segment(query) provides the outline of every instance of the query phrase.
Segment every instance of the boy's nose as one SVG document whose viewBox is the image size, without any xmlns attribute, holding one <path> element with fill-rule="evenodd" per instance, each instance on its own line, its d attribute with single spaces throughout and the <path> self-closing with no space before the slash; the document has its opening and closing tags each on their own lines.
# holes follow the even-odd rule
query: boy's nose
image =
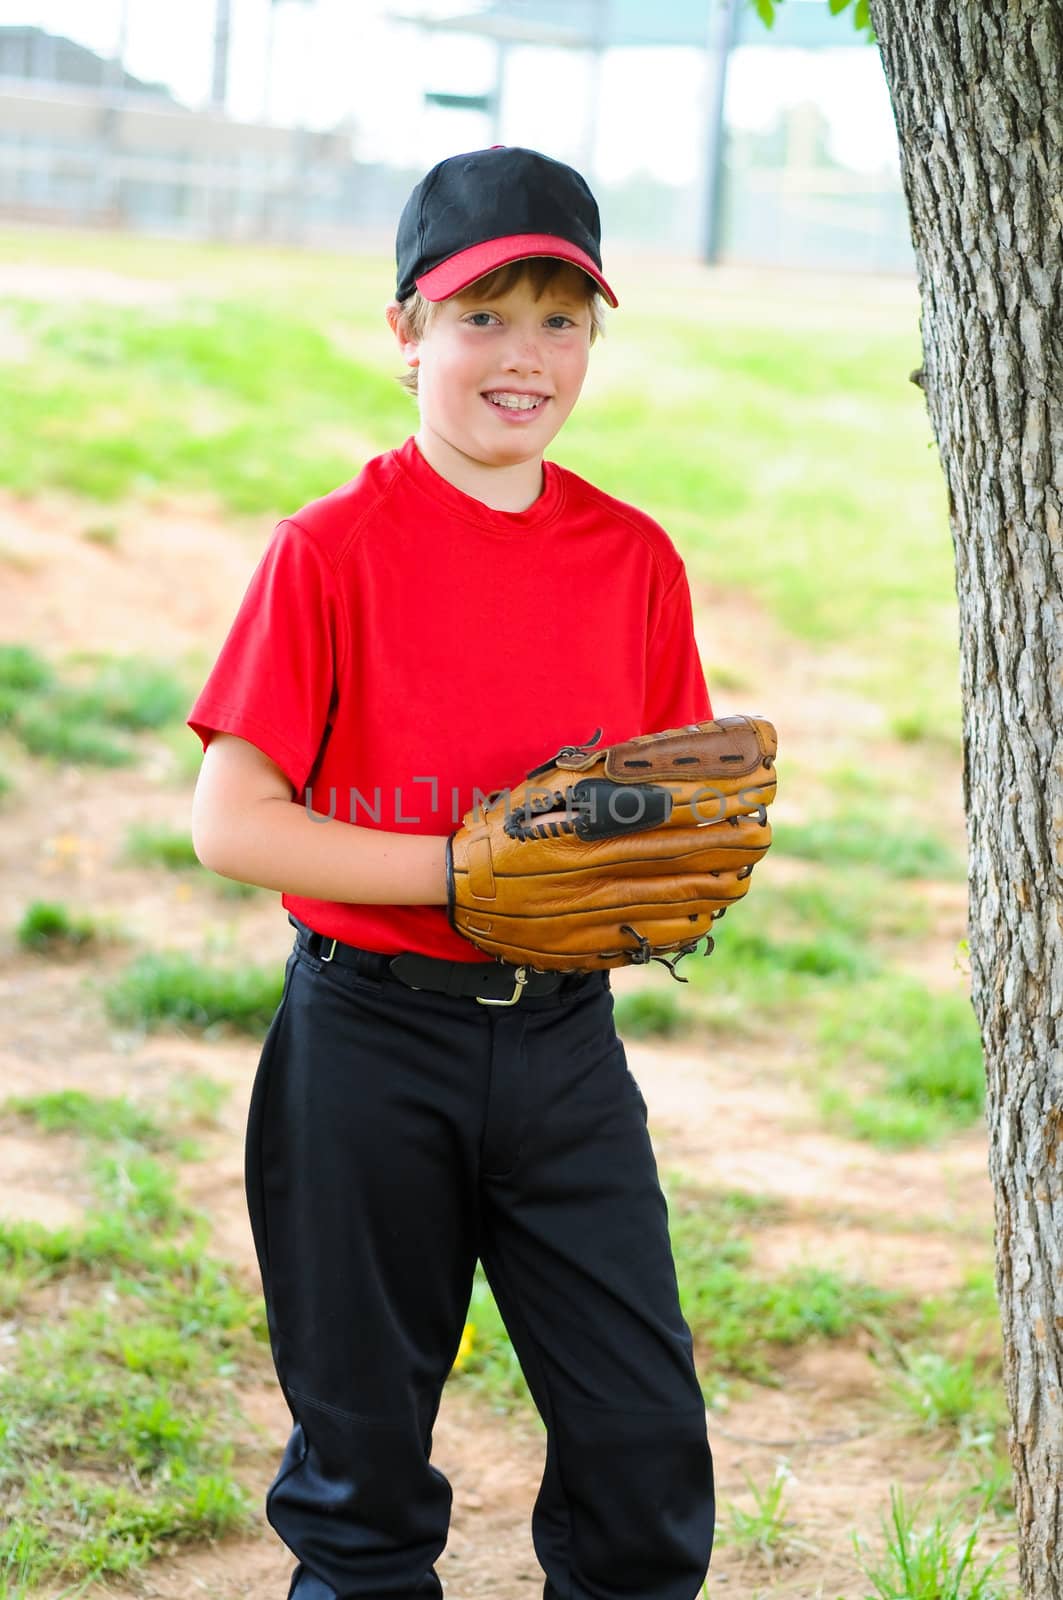
<svg viewBox="0 0 1063 1600">
<path fill-rule="evenodd" d="M 537 336 L 529 335 L 515 335 L 506 352 L 504 363 L 507 370 L 522 371 L 540 371 L 542 367 L 542 352 Z"/>
</svg>

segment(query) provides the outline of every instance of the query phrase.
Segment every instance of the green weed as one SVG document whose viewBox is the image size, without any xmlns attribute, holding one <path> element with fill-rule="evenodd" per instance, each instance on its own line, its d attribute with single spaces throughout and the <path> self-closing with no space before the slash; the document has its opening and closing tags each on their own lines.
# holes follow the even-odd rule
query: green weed
<svg viewBox="0 0 1063 1600">
<path fill-rule="evenodd" d="M 25 692 L 39 692 L 48 688 L 54 680 L 54 674 L 48 663 L 29 646 L 17 644 L 0 645 L 0 689 Z"/>
<path fill-rule="evenodd" d="M 125 1292 L 71 1313 L 63 1323 L 24 1334 L 0 1381 L 5 1426 L 0 1441 L 0 1469 L 10 1535 L 21 1526 L 37 1527 L 44 1535 L 20 1552 L 24 1581 L 35 1583 L 54 1573 L 81 1575 L 125 1572 L 177 1540 L 210 1538 L 239 1526 L 248 1514 L 245 1498 L 231 1474 L 231 1456 L 223 1439 L 229 1423 L 215 1408 L 226 1396 L 212 1351 L 154 1322 L 142 1288 L 138 1294 Z"/>
<path fill-rule="evenodd" d="M 52 706 L 42 702 L 31 702 L 18 709 L 12 720 L 13 730 L 29 753 L 63 762 L 116 768 L 132 764 L 136 753 L 126 744 L 117 742 L 105 727 L 83 720 L 75 708 L 61 704 Z"/>
<path fill-rule="evenodd" d="M 748 692 L 752 687 L 746 675 L 724 662 L 706 662 L 706 678 L 713 691 L 723 690 L 741 692 Z"/>
<path fill-rule="evenodd" d="M 793 1535 L 793 1524 L 787 1518 L 784 1503 L 786 1491 L 792 1475 L 788 1462 L 780 1461 L 769 1483 L 761 1489 L 744 1473 L 746 1485 L 753 1502 L 752 1511 L 728 1502 L 726 1519 L 718 1531 L 719 1543 L 741 1554 L 754 1556 L 765 1565 L 773 1566 L 806 1546 Z"/>
<path fill-rule="evenodd" d="M 254 885 L 223 878 L 215 874 L 205 874 L 195 853 L 190 834 L 184 831 L 145 825 L 135 825 L 127 831 L 123 854 L 126 860 L 133 864 L 162 866 L 172 871 L 193 870 L 200 878 L 205 878 L 216 893 L 224 899 L 247 900 L 264 892 Z"/>
<path fill-rule="evenodd" d="M 820 1090 L 818 1098 L 819 1110 L 827 1125 L 840 1132 L 887 1149 L 900 1149 L 937 1142 L 955 1131 L 956 1121 L 938 1106 L 916 1103 L 904 1099 L 872 1094 L 856 1098 L 836 1086 L 826 1085 Z"/>
<path fill-rule="evenodd" d="M 188 830 L 173 830 L 166 827 L 138 824 L 127 830 L 123 851 L 125 859 L 131 863 L 145 865 L 161 865 L 173 871 L 199 866 Z"/>
<path fill-rule="evenodd" d="M 962 730 L 954 718 L 944 719 L 937 708 L 917 707 L 898 712 L 890 717 L 889 730 L 893 737 L 903 743 L 917 743 L 932 746 L 938 746 L 952 759 L 962 757 Z"/>
<path fill-rule="evenodd" d="M 959 1459 L 971 1472 L 968 1494 L 984 1512 L 1001 1517 L 1013 1515 L 1015 1507 L 1015 1491 L 1014 1470 L 1005 1443 L 994 1438 L 974 1436 Z"/>
<path fill-rule="evenodd" d="M 106 992 L 107 1013 L 118 1023 L 150 1029 L 172 1026 L 205 1029 L 221 1023 L 254 1035 L 265 1032 L 280 1001 L 283 980 L 274 968 L 244 966 L 229 970 L 204 965 L 188 955 L 171 953 L 141 956 Z"/>
<path fill-rule="evenodd" d="M 875 1600 L 1006 1600 L 1003 1588 L 996 1583 L 994 1575 L 1004 1555 L 983 1564 L 976 1562 L 975 1549 L 980 1528 L 978 1521 L 964 1534 L 955 1521 L 937 1517 L 920 1532 L 915 1528 L 906 1509 L 901 1490 L 892 1490 L 890 1519 L 882 1523 L 886 1549 L 878 1559 L 871 1558 L 865 1539 L 853 1537 L 860 1566 L 873 1588 Z"/>
<path fill-rule="evenodd" d="M 236 880 L 223 878 L 217 875 L 212 875 L 212 886 L 219 896 L 224 899 L 235 900 L 248 900 L 272 892 L 264 889 L 257 885 Z"/>
<path fill-rule="evenodd" d="M 187 690 L 168 667 L 140 657 L 129 656 L 102 661 L 92 681 L 82 687 L 67 685 L 55 695 L 54 702 L 59 710 L 70 716 L 135 732 L 160 727 L 182 715 L 189 702 Z"/>
<path fill-rule="evenodd" d="M 180 1223 L 189 1219 L 189 1212 L 177 1202 L 173 1175 L 151 1156 L 132 1151 L 119 1154 L 99 1154 L 91 1165 L 97 1185 L 111 1216 L 122 1216 L 172 1232 Z"/>
<path fill-rule="evenodd" d="M 814 932 L 811 936 L 787 938 L 764 931 L 741 903 L 713 926 L 715 947 L 707 961 L 690 956 L 680 969 L 695 989 L 712 994 L 711 1022 L 716 1026 L 739 1032 L 771 1013 L 806 1005 L 819 986 L 847 986 L 876 974 L 880 963 L 868 948 L 835 931 Z"/>
<path fill-rule="evenodd" d="M 173 1175 L 132 1139 L 157 1142 L 158 1129 L 125 1100 L 98 1101 L 70 1092 L 7 1104 L 46 1128 L 79 1132 L 94 1141 L 91 1170 L 100 1199 L 80 1226 L 51 1230 L 29 1223 L 0 1223 L 0 1260 L 10 1313 L 17 1318 L 26 1293 L 60 1276 L 77 1280 L 77 1289 L 57 1323 L 36 1318 L 6 1353 L 0 1379 L 0 1487 L 6 1527 L 0 1534 L 0 1582 L 12 1597 L 60 1574 L 73 1579 L 127 1572 L 178 1541 L 211 1539 L 242 1526 L 248 1514 L 245 1497 L 233 1475 L 229 1438 L 235 1418 L 229 1381 L 241 1367 L 256 1361 L 265 1332 L 261 1302 L 204 1253 L 205 1223 L 177 1201 Z"/>
<path fill-rule="evenodd" d="M 954 1446 L 957 1469 L 974 1474 L 969 1493 L 982 1504 L 1006 1509 L 1012 1493 L 1012 1473 L 1006 1450 L 1007 1415 L 1002 1374 L 1002 1338 L 991 1267 L 970 1270 L 957 1292 L 922 1300 L 918 1328 L 913 1331 L 911 1342 L 892 1345 L 893 1363 L 886 1373 L 893 1406 L 907 1414 L 916 1427 L 944 1432 Z"/>
<path fill-rule="evenodd" d="M 204 1074 L 196 1074 L 189 1076 L 183 1076 L 175 1081 L 170 1090 L 170 1100 L 183 1119 L 195 1125 L 212 1127 L 220 1124 L 222 1108 L 230 1095 L 229 1086 Z"/>
<path fill-rule="evenodd" d="M 977 1363 L 972 1356 L 951 1357 L 938 1349 L 901 1350 L 899 1370 L 889 1385 L 895 1400 L 926 1428 L 945 1427 L 968 1435 L 997 1432 L 1005 1420 L 1003 1393 L 998 1385 L 988 1386 L 979 1375 Z"/>
<path fill-rule="evenodd" d="M 676 996 L 669 991 L 653 988 L 645 988 L 617 997 L 614 1002 L 614 1021 L 619 1034 L 629 1038 L 675 1037 L 690 1029 L 693 1020 Z"/>
<path fill-rule="evenodd" d="M 816 937 L 832 933 L 858 946 L 901 937 L 909 939 L 929 930 L 930 916 L 925 898 L 917 892 L 899 891 L 895 883 L 884 883 L 881 871 L 852 864 L 835 869 L 812 869 L 806 879 L 772 888 L 773 920 L 785 933 Z"/>
<path fill-rule="evenodd" d="M 0 720 L 5 721 L 30 753 L 68 762 L 116 767 L 132 763 L 136 753 L 127 741 L 114 739 L 114 731 L 133 733 L 165 726 L 182 713 L 188 702 L 187 690 L 175 679 L 170 669 L 138 657 L 97 660 L 95 675 L 87 682 L 59 681 L 48 666 L 23 647 L 10 647 L 6 660 L 0 658 Z"/>
<path fill-rule="evenodd" d="M 64 905 L 53 902 L 35 901 L 27 909 L 16 927 L 16 937 L 22 948 L 41 954 L 51 954 L 60 951 L 78 950 L 96 940 L 98 931 L 92 917 L 72 914 Z"/>
<path fill-rule="evenodd" d="M 774 831 L 774 848 L 794 857 L 836 865 L 843 863 L 874 867 L 890 878 L 934 878 L 963 879 L 966 865 L 943 840 L 912 822 L 902 827 L 897 825 L 899 818 L 880 808 L 850 808 L 806 824 L 780 823 Z"/>
<path fill-rule="evenodd" d="M 971 1005 L 964 995 L 935 992 L 910 979 L 894 975 L 846 995 L 844 1004 L 823 1001 L 819 1030 L 822 1064 L 829 1072 L 843 1069 L 850 1080 L 856 1064 L 867 1063 L 872 1070 L 873 1085 L 864 1099 L 828 1082 L 821 1093 L 821 1108 L 826 1116 L 855 1135 L 888 1145 L 908 1143 L 970 1124 L 981 1116 L 985 1089 L 981 1044 Z"/>
<path fill-rule="evenodd" d="M 164 728 L 158 733 L 158 743 L 166 748 L 170 770 L 168 775 L 174 784 L 180 786 L 182 790 L 190 790 L 195 784 L 202 766 L 203 751 L 199 741 L 186 726 L 174 724 Z M 203 663 L 200 674 L 201 678 L 206 676 L 210 663 Z"/>
<path fill-rule="evenodd" d="M 27 1097 L 11 1097 L 4 1103 L 3 1110 L 33 1121 L 44 1132 L 70 1132 L 101 1141 L 122 1140 L 157 1149 L 167 1144 L 167 1138 L 153 1117 L 124 1097 L 96 1097 L 79 1090 L 69 1089 Z"/>
<path fill-rule="evenodd" d="M 833 1272 L 805 1268 L 766 1278 L 749 1269 L 754 1250 L 743 1234 L 743 1215 L 726 1200 L 683 1189 L 670 1198 L 670 1230 L 684 1314 L 702 1348 L 711 1358 L 714 1370 L 742 1374 L 764 1382 L 773 1381 L 768 1356 L 771 1348 L 845 1336 L 857 1326 L 873 1325 L 893 1308 L 897 1298 L 868 1283 L 846 1279 Z"/>
</svg>

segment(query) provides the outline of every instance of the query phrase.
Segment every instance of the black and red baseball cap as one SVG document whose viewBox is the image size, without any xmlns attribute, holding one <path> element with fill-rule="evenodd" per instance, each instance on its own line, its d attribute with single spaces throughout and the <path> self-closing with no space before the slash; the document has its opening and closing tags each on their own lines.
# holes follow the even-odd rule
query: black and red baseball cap
<svg viewBox="0 0 1063 1600">
<path fill-rule="evenodd" d="M 612 307 L 619 303 L 601 271 L 599 208 L 585 180 L 571 167 L 528 148 L 499 146 L 446 158 L 431 169 L 411 193 L 399 220 L 396 243 L 397 299 L 402 302 L 417 288 L 426 300 L 443 301 L 500 266 L 531 257 L 552 257 L 579 267 L 595 281 Z"/>
</svg>

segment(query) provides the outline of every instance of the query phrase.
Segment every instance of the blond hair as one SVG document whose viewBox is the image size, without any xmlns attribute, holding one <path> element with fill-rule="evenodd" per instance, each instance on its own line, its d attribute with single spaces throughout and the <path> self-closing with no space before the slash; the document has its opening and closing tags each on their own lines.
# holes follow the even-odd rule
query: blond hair
<svg viewBox="0 0 1063 1600">
<path fill-rule="evenodd" d="M 571 265 L 554 257 L 531 257 L 502 266 L 469 285 L 462 293 L 476 302 L 507 294 L 521 282 L 528 281 L 537 300 L 561 272 Z M 413 342 L 420 342 L 429 326 L 438 303 L 426 300 L 417 289 L 400 304 L 409 337 Z M 585 290 L 591 319 L 590 344 L 605 333 L 604 306 L 601 294 L 593 279 L 578 269 L 573 269 L 578 271 Z M 418 391 L 418 372 L 415 366 L 397 377 L 398 384 L 416 398 Z"/>
</svg>

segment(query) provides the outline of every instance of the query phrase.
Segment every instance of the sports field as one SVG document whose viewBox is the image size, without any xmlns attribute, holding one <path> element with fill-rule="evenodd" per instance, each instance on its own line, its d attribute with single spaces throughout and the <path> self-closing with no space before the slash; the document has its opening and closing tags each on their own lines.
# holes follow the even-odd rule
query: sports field
<svg viewBox="0 0 1063 1600">
<path fill-rule="evenodd" d="M 585 396 L 550 454 L 661 520 L 685 555 L 715 711 L 763 711 L 781 737 L 774 846 L 707 960 L 613 978 L 630 1064 L 647 1100 L 716 1457 L 721 1525 L 710 1600 L 1004 1600 L 1015 1590 L 978 1039 L 968 997 L 957 629 L 946 499 L 921 392 L 908 380 L 920 357 L 913 283 L 716 269 L 641 258 L 609 264 L 622 303 L 594 351 Z M 275 519 L 347 478 L 417 425 L 381 315 L 391 287 L 388 258 L 290 254 L 38 230 L 0 232 L 0 945 L 0 1418 L 0 1600 L 28 1594 L 283 1595 L 287 1560 L 259 1511 L 288 1423 L 269 1363 L 241 1187 L 242 1115 L 291 933 L 275 894 L 239 890 L 198 868 L 187 835 L 199 744 L 182 724 Z M 543 1583 L 527 1532 L 545 1441 L 489 1294 L 478 1284 L 432 1453 L 455 1488 L 452 1537 L 438 1567 L 451 1600 L 534 1600 Z"/>
</svg>

